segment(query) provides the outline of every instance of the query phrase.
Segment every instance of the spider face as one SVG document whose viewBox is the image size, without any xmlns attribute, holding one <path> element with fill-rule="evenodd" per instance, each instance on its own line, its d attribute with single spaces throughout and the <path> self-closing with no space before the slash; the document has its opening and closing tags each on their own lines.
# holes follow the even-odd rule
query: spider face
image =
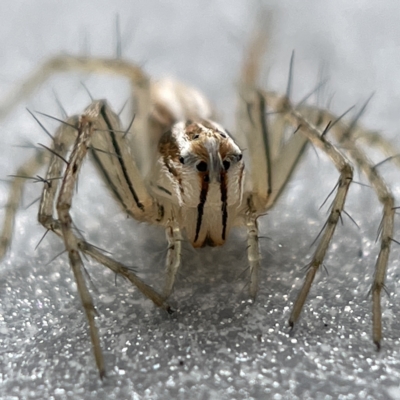
<svg viewBox="0 0 400 400">
<path fill-rule="evenodd" d="M 213 122 L 204 120 L 200 122 L 181 122 L 174 125 L 171 130 L 165 133 L 160 140 L 159 149 L 160 156 L 157 169 L 154 174 L 157 181 L 158 194 L 179 207 L 179 213 L 189 239 L 194 247 L 222 245 L 225 241 L 229 230 L 236 216 L 236 212 L 242 200 L 244 165 L 241 151 L 235 142 L 221 126 Z"/>
</svg>

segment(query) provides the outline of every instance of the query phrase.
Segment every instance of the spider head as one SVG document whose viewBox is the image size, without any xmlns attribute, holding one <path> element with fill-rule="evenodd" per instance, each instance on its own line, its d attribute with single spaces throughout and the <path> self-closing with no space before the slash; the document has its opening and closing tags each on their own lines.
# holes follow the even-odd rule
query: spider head
<svg viewBox="0 0 400 400">
<path fill-rule="evenodd" d="M 240 162 L 242 158 L 242 154 L 239 148 L 226 130 L 216 123 L 209 121 L 196 122 L 188 121 L 185 123 L 176 124 L 173 130 L 180 148 L 180 152 L 179 161 L 182 165 L 182 171 L 188 174 L 192 173 L 209 183 L 216 183 L 220 184 L 224 177 L 234 169 L 243 166 Z"/>
<path fill-rule="evenodd" d="M 171 200 L 180 206 L 180 212 L 185 215 L 186 225 L 186 230 L 195 247 L 207 244 L 217 245 L 224 242 L 226 233 L 235 216 L 235 212 L 241 202 L 244 164 L 241 150 L 226 130 L 216 123 L 208 120 L 202 120 L 197 122 L 189 121 L 176 123 L 170 131 L 164 134 L 159 143 L 160 161 L 163 165 L 164 171 L 161 175 L 168 179 L 163 179 L 164 183 L 169 180 L 170 184 L 167 190 L 172 193 Z"/>
</svg>

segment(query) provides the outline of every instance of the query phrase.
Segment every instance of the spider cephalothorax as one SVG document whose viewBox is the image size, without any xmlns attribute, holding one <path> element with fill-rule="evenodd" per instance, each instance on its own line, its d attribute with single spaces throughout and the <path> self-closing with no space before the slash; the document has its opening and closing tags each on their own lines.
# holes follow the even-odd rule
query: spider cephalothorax
<svg viewBox="0 0 400 400">
<path fill-rule="evenodd" d="M 175 213 L 185 230 L 188 238 L 194 247 L 222 245 L 225 241 L 228 233 L 233 223 L 242 200 L 244 164 L 242 158 L 242 152 L 228 133 L 219 125 L 211 121 L 204 120 L 199 122 L 186 121 L 175 124 L 170 131 L 163 134 L 159 144 L 159 150 L 160 156 L 153 174 L 153 186 L 162 198 L 176 206 Z"/>
</svg>

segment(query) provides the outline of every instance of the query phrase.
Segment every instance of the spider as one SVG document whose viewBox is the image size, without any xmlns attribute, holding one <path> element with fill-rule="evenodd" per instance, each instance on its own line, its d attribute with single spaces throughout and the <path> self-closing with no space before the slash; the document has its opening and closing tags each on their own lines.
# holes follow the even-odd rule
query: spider
<svg viewBox="0 0 400 400">
<path fill-rule="evenodd" d="M 223 245 L 234 225 L 247 229 L 247 248 L 250 296 L 255 299 L 258 289 L 261 260 L 257 219 L 274 206 L 297 164 L 307 143 L 311 143 L 328 155 L 340 174 L 328 218 L 321 232 L 316 250 L 308 267 L 305 280 L 292 309 L 289 321 L 291 328 L 297 322 L 316 274 L 321 266 L 338 222 L 344 212 L 345 201 L 353 176 L 353 168 L 347 156 L 365 173 L 383 206 L 383 216 L 380 228 L 381 248 L 376 262 L 374 281 L 371 290 L 373 306 L 373 341 L 379 350 L 382 336 L 380 300 L 393 236 L 394 198 L 381 176 L 357 144 L 356 140 L 363 140 L 370 145 L 377 145 L 392 154 L 390 145 L 378 134 L 364 129 L 358 123 L 361 112 L 349 124 L 325 110 L 306 105 L 306 99 L 295 105 L 291 103 L 290 92 L 293 62 L 290 68 L 288 90 L 284 96 L 262 89 L 257 83 L 265 41 L 263 35 L 256 34 L 248 49 L 238 85 L 237 123 L 234 137 L 218 123 L 210 103 L 198 90 L 172 80 L 152 81 L 140 67 L 124 60 L 66 56 L 55 57 L 47 62 L 7 99 L 0 109 L 0 117 L 4 118 L 21 99 L 28 96 L 51 75 L 63 71 L 81 71 L 125 76 L 131 84 L 134 108 L 132 122 L 126 129 L 122 129 L 119 117 L 105 100 L 93 101 L 81 115 L 67 118 L 51 137 L 51 145 L 20 167 L 12 181 L 0 243 L 0 256 L 4 256 L 11 241 L 15 213 L 21 198 L 24 179 L 35 175 L 42 165 L 49 165 L 45 177 L 39 178 L 43 183 L 38 219 L 47 231 L 51 231 L 63 239 L 89 326 L 95 360 L 101 378 L 105 377 L 105 367 L 95 317 L 95 307 L 85 281 L 82 254 L 88 255 L 114 272 L 126 278 L 157 306 L 172 312 L 168 302 L 181 261 L 181 244 L 184 237 L 195 247 Z M 165 285 L 160 294 L 129 269 L 83 239 L 75 230 L 70 210 L 81 165 L 87 156 L 91 157 L 108 188 L 125 213 L 135 219 L 164 227 L 168 244 Z"/>
</svg>

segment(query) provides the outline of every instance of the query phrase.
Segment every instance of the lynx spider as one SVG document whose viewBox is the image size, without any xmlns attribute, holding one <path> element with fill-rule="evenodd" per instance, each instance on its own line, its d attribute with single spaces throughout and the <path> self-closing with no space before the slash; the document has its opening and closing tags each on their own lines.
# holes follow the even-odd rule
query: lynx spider
<svg viewBox="0 0 400 400">
<path fill-rule="evenodd" d="M 246 146 L 249 160 L 245 167 L 241 148 L 227 131 L 215 122 L 211 106 L 199 91 L 172 80 L 153 82 L 138 66 L 123 60 L 65 56 L 56 57 L 48 61 L 17 90 L 8 96 L 0 108 L 0 118 L 5 118 L 19 101 L 28 96 L 51 75 L 63 71 L 79 71 L 114 74 L 126 77 L 131 84 L 135 118 L 128 130 L 122 130 L 119 119 L 105 100 L 93 101 L 80 116 L 67 118 L 52 137 L 52 145 L 21 166 L 12 181 L 0 243 L 0 257 L 4 256 L 11 242 L 14 219 L 22 194 L 24 179 L 18 178 L 33 176 L 43 164 L 48 164 L 39 210 L 39 221 L 46 229 L 63 238 L 88 322 L 95 359 L 101 378 L 106 373 L 95 317 L 95 308 L 84 278 L 81 252 L 127 279 L 158 306 L 170 312 L 168 301 L 181 261 L 181 241 L 185 236 L 194 247 L 223 245 L 232 226 L 245 226 L 247 231 L 250 296 L 255 298 L 258 288 L 260 261 L 257 219 L 274 205 L 290 177 L 308 141 L 327 154 L 339 172 L 339 179 L 335 187 L 336 192 L 303 285 L 292 309 L 288 325 L 293 326 L 298 319 L 316 274 L 323 261 L 338 222 L 344 209 L 346 197 L 353 178 L 353 168 L 343 152 L 364 172 L 383 206 L 383 216 L 380 228 L 380 251 L 376 263 L 372 288 L 373 340 L 379 350 L 382 336 L 380 301 L 393 234 L 395 209 L 393 195 L 376 169 L 356 143 L 356 139 L 377 146 L 393 157 L 393 149 L 379 134 L 362 129 L 357 121 L 359 116 L 347 124 L 327 111 L 303 104 L 292 105 L 289 96 L 290 90 L 282 96 L 259 89 L 257 82 L 265 41 L 264 35 L 256 34 L 246 55 L 239 83 L 236 136 Z M 162 295 L 145 283 L 129 268 L 114 260 L 75 233 L 70 213 L 74 189 L 81 165 L 89 152 L 109 189 L 128 215 L 137 220 L 164 226 L 169 244 L 166 261 L 166 279 Z M 289 128 L 294 133 L 285 142 L 284 135 Z M 327 136 L 333 136 L 338 146 L 331 143 Z"/>
</svg>

